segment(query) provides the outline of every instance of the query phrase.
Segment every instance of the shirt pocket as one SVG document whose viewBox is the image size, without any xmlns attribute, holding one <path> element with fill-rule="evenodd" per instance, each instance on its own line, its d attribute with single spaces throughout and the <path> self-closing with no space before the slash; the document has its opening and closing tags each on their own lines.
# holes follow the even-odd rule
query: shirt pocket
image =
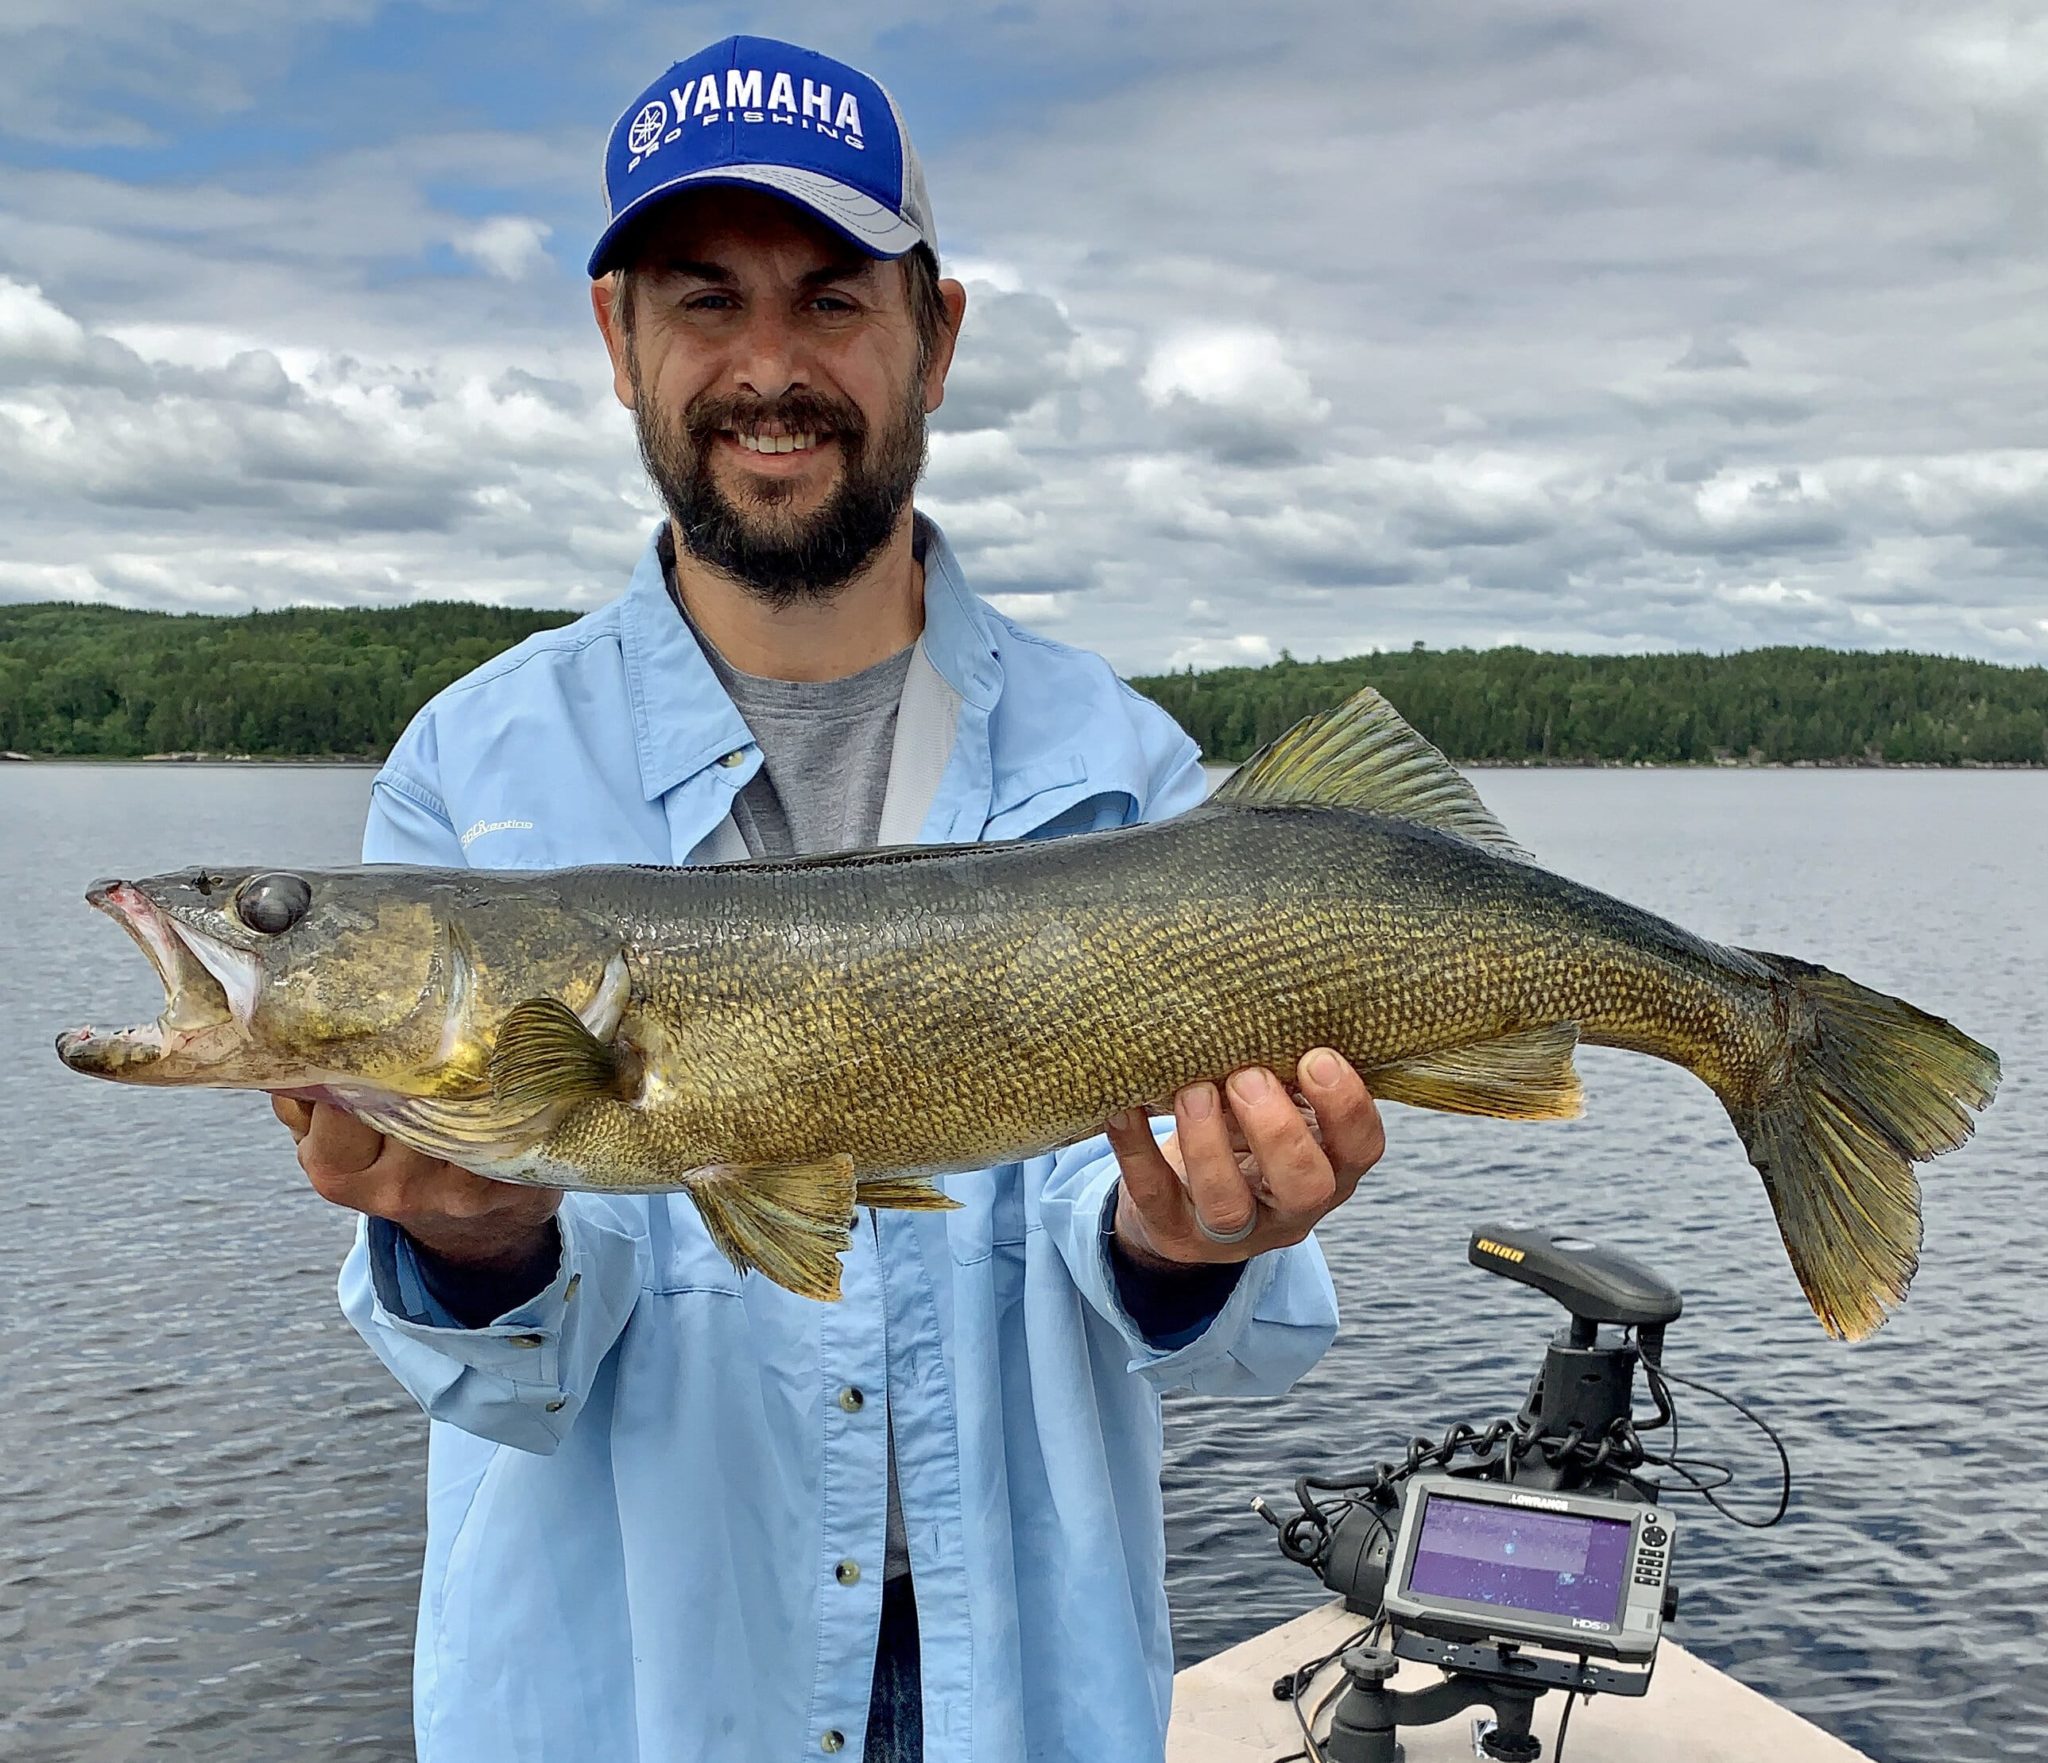
<svg viewBox="0 0 2048 1763">
<path fill-rule="evenodd" d="M 1003 779 L 982 836 L 992 841 L 1044 835 L 1049 829 L 1058 831 L 1093 830 L 1126 824 L 1133 800 L 1127 792 L 1090 785 L 1086 762 L 1080 754 L 1069 754 L 1021 769 Z"/>
<path fill-rule="evenodd" d="M 740 1274 L 712 1241 L 687 1194 L 650 1196 L 648 1212 L 649 1269 L 645 1290 L 658 1295 L 706 1292 L 738 1297 L 741 1293 Z"/>
<path fill-rule="evenodd" d="M 1014 1163 L 945 1178 L 946 1193 L 959 1203 L 959 1209 L 943 1214 L 951 1256 L 957 1266 L 971 1266 L 988 1261 L 998 1249 L 1020 1249 L 1028 1233 L 1023 1166 Z"/>
</svg>

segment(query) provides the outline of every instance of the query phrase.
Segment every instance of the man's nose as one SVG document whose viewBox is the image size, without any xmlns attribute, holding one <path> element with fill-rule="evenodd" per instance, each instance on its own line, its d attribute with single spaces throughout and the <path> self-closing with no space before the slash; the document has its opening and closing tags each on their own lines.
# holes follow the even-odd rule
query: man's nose
<svg viewBox="0 0 2048 1763">
<path fill-rule="evenodd" d="M 733 371 L 738 386 L 766 401 L 810 382 L 801 329 L 788 312 L 756 306 L 744 315 L 736 340 Z"/>
</svg>

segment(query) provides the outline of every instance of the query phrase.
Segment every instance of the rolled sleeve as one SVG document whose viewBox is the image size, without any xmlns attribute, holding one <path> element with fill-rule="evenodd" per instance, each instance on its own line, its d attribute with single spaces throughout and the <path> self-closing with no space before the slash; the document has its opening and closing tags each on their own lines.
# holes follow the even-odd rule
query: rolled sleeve
<svg viewBox="0 0 2048 1763">
<path fill-rule="evenodd" d="M 1127 1368 L 1160 1389 L 1185 1388 L 1213 1395 L 1280 1395 L 1317 1362 L 1334 1338 L 1338 1319 L 1335 1293 L 1319 1246 L 1312 1236 L 1300 1244 L 1252 1257 L 1214 1317 L 1192 1338 L 1171 1346 L 1152 1342 L 1122 1304 L 1106 1237 L 1118 1184 L 1118 1165 L 1100 1136 L 1058 1153 L 1040 1195 L 1040 1217 L 1084 1297 L 1122 1336 L 1131 1350 Z M 1172 1130 L 1170 1119 L 1154 1122 L 1155 1134 Z"/>
<path fill-rule="evenodd" d="M 561 1253 L 554 1277 L 541 1292 L 480 1328 L 464 1328 L 433 1297 L 399 1229 L 381 1219 L 364 1219 L 338 1281 L 342 1310 L 387 1367 L 430 1417 L 491 1441 L 542 1454 L 552 1453 L 579 1414 L 601 1364 L 632 1312 L 642 1285 L 639 1238 L 607 1214 L 578 1204 L 572 1195 L 560 1212 Z"/>
</svg>

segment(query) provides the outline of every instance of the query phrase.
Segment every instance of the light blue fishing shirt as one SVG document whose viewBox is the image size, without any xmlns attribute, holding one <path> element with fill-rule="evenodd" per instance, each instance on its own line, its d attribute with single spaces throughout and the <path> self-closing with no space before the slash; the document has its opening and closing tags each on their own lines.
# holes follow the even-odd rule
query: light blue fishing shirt
<svg viewBox="0 0 2048 1763">
<path fill-rule="evenodd" d="M 1162 1757 L 1173 1670 L 1164 1586 L 1160 1390 L 1275 1395 L 1312 1366 L 1335 1334 L 1335 1294 L 1314 1240 L 1253 1259 L 1216 1315 L 1177 1345 L 1151 1343 L 1121 1306 L 1104 1235 L 1117 1169 L 1100 1137 L 1059 1153 L 945 1180 L 959 1211 L 860 1213 L 837 1305 L 804 1300 L 726 1263 L 685 1196 L 566 1198 L 559 1270 L 541 1295 L 482 1328 L 464 1329 L 429 1296 L 401 1233 L 367 1220 L 339 1277 L 343 1310 L 430 1416 L 426 1551 L 415 1655 L 415 1725 L 422 1763 L 780 1763 L 862 1751 L 883 1579 L 890 1415 L 919 1619 L 926 1756 L 936 1763 L 1144 1763 Z M 376 780 L 363 854 L 367 862 L 511 868 L 703 862 L 733 853 L 728 811 L 761 755 L 671 600 L 651 541 L 623 597 L 572 625 L 532 637 L 441 693 L 414 720 Z M 935 778 L 921 842 L 1042 837 L 1171 816 L 1203 797 L 1196 752 L 1181 730 L 1092 656 L 1022 630 L 969 593 L 941 534 L 920 522 L 927 597 L 921 649 L 953 722 L 923 761 Z"/>
</svg>

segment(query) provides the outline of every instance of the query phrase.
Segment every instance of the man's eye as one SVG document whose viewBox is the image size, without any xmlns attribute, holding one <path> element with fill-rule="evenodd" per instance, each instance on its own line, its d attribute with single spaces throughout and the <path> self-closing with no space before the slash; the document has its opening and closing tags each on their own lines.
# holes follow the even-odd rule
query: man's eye
<svg viewBox="0 0 2048 1763">
<path fill-rule="evenodd" d="M 732 308 L 734 303 L 730 295 L 706 293 L 689 296 L 684 302 L 685 309 L 694 312 L 702 311 L 709 312 L 728 310 Z"/>
</svg>

